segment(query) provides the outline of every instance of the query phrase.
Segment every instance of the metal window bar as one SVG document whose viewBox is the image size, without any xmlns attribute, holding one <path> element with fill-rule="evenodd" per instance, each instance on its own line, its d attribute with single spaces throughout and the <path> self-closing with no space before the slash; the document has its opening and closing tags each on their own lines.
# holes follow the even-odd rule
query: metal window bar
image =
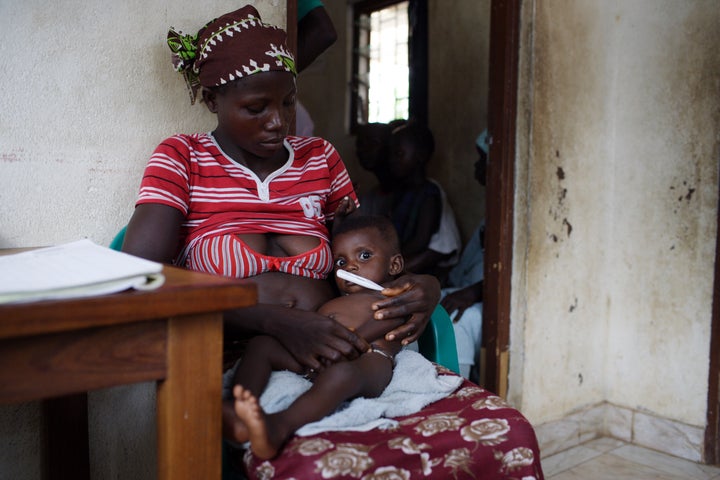
<svg viewBox="0 0 720 480">
<path fill-rule="evenodd" d="M 369 47 L 370 55 L 368 101 L 368 122 L 388 122 L 397 118 L 407 118 L 409 105 L 408 24 L 408 2 L 405 1 L 370 14 L 370 42 Z"/>
<path fill-rule="evenodd" d="M 355 119 L 356 123 L 379 122 L 388 122 L 397 118 L 407 118 L 409 114 L 409 61 L 408 46 L 409 24 L 408 13 L 409 1 L 402 1 L 389 6 L 361 14 L 357 19 L 356 28 L 357 42 L 355 76 L 353 80 L 353 86 L 355 98 Z"/>
</svg>

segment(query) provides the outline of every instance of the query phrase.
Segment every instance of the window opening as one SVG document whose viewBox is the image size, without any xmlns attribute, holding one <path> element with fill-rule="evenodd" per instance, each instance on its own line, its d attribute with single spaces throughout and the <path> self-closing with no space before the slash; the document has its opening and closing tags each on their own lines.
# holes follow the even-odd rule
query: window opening
<svg viewBox="0 0 720 480">
<path fill-rule="evenodd" d="M 387 122 L 399 118 L 409 118 L 410 109 L 409 18 L 409 0 L 392 2 L 384 1 L 366 1 L 355 4 L 355 30 L 354 34 L 355 54 L 352 100 L 352 126 L 371 122 Z"/>
</svg>

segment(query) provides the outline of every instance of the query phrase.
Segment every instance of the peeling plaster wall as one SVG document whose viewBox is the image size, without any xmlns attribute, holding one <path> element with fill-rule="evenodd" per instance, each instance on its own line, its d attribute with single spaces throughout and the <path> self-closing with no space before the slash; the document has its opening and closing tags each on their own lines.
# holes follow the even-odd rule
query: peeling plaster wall
<svg viewBox="0 0 720 480">
<path fill-rule="evenodd" d="M 0 48 L 0 82 L 6 89 L 0 101 L 0 248 L 48 245 L 88 238 L 106 245 L 131 216 L 144 165 L 159 141 L 175 133 L 214 129 L 214 119 L 201 103 L 191 107 L 183 79 L 173 71 L 165 38 L 170 25 L 193 34 L 209 20 L 241 6 L 230 0 L 211 0 L 202 4 L 186 0 L 172 2 L 131 0 L 116 2 L 70 0 L 61 2 L 0 0 L 0 31 L 4 32 Z M 92 392 L 89 398 L 92 478 L 154 478 L 154 384 L 143 384 Z M 41 411 L 38 401 L 26 404 L 0 407 L 0 478 L 22 479 L 41 478 Z M 251 0 L 265 21 L 285 25 L 285 0 Z"/>
<path fill-rule="evenodd" d="M 511 397 L 536 425 L 561 418 L 573 411 L 603 401 L 694 426 L 705 427 L 717 201 L 720 118 L 720 13 L 714 0 L 674 1 L 643 0 L 602 2 L 561 0 L 524 3 L 521 63 L 518 180 L 516 211 L 516 250 L 513 290 Z"/>
<path fill-rule="evenodd" d="M 172 69 L 165 39 L 169 25 L 187 32 L 195 32 L 210 19 L 239 7 L 238 3 L 225 0 L 210 0 L 198 8 L 197 2 L 182 0 L 175 3 L 132 0 L 120 2 L 82 1 L 45 2 L 37 0 L 15 2 L 2 0 L 0 4 L 0 24 L 3 34 L 0 51 L 3 62 L 0 79 L 6 90 L 0 105 L 0 248 L 54 244 L 85 238 L 107 245 L 119 228 L 129 220 L 145 162 L 162 139 L 175 133 L 208 130 L 214 127 L 214 119 L 202 104 L 190 105 L 183 80 Z M 266 21 L 285 25 L 285 0 L 263 0 L 254 2 Z"/>
</svg>

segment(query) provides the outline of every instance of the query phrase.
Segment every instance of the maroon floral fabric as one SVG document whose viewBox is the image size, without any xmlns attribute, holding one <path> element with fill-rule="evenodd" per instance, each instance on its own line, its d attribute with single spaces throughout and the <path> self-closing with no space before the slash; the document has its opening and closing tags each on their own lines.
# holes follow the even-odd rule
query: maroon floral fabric
<svg viewBox="0 0 720 480">
<path fill-rule="evenodd" d="M 537 442 L 533 428 L 520 412 L 512 408 L 501 398 L 466 380 L 451 396 L 432 404 L 415 414 L 396 418 L 400 425 L 390 430 L 375 429 L 365 432 L 326 432 L 306 437 L 294 437 L 285 447 L 281 455 L 270 461 L 259 460 L 248 451 L 243 458 L 248 479 L 268 480 L 275 479 L 328 479 L 401 480 L 418 478 L 439 479 L 498 479 L 543 480 L 543 476 Z M 452 373 L 438 365 L 439 371 L 444 374 Z"/>
</svg>

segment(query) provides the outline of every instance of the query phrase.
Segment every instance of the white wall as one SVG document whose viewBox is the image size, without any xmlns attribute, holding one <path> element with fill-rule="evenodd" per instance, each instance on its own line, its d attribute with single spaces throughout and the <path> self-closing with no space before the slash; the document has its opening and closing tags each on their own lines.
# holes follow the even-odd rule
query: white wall
<svg viewBox="0 0 720 480">
<path fill-rule="evenodd" d="M 5 88 L 0 100 L 0 248 L 49 245 L 85 238 L 107 245 L 120 227 L 129 221 L 145 163 L 160 140 L 175 133 L 214 129 L 214 118 L 201 103 L 191 107 L 182 77 L 173 71 L 165 38 L 170 25 L 187 33 L 194 33 L 208 21 L 248 3 L 255 4 L 265 22 L 285 25 L 285 0 L 258 0 L 239 3 L 227 0 L 193 1 L 130 0 L 114 2 L 94 0 L 65 0 L 60 2 L 0 0 L 0 84 Z M 95 391 L 90 397 L 91 463 L 93 478 L 154 478 L 154 395 L 152 384 Z M 0 478 L 27 479 L 40 478 L 41 429 L 39 404 L 35 402 L 21 405 L 0 407 Z"/>
<path fill-rule="evenodd" d="M 720 10 L 715 0 L 555 1 L 524 2 L 521 66 L 518 177 L 516 205 L 510 397 L 536 425 L 554 421 L 600 401 L 662 421 L 669 426 L 664 441 L 672 443 L 673 427 L 684 431 L 698 456 L 706 420 L 710 331 L 718 193 L 718 161 L 720 154 Z M 632 441 L 647 435 L 633 415 Z"/>
<path fill-rule="evenodd" d="M 186 0 L 173 2 L 131 0 L 115 2 L 69 0 L 60 2 L 0 0 L 0 25 L 2 32 L 0 82 L 6 87 L 0 103 L 0 248 L 56 244 L 86 237 L 105 245 L 131 215 L 144 164 L 155 147 L 162 139 L 175 133 L 213 129 L 214 120 L 201 103 L 191 107 L 182 78 L 173 71 L 165 38 L 170 25 L 187 33 L 194 33 L 209 20 L 248 3 L 256 3 L 264 21 L 285 25 L 285 0 L 234 2 L 227 0 L 212 0 L 201 4 Z"/>
</svg>

